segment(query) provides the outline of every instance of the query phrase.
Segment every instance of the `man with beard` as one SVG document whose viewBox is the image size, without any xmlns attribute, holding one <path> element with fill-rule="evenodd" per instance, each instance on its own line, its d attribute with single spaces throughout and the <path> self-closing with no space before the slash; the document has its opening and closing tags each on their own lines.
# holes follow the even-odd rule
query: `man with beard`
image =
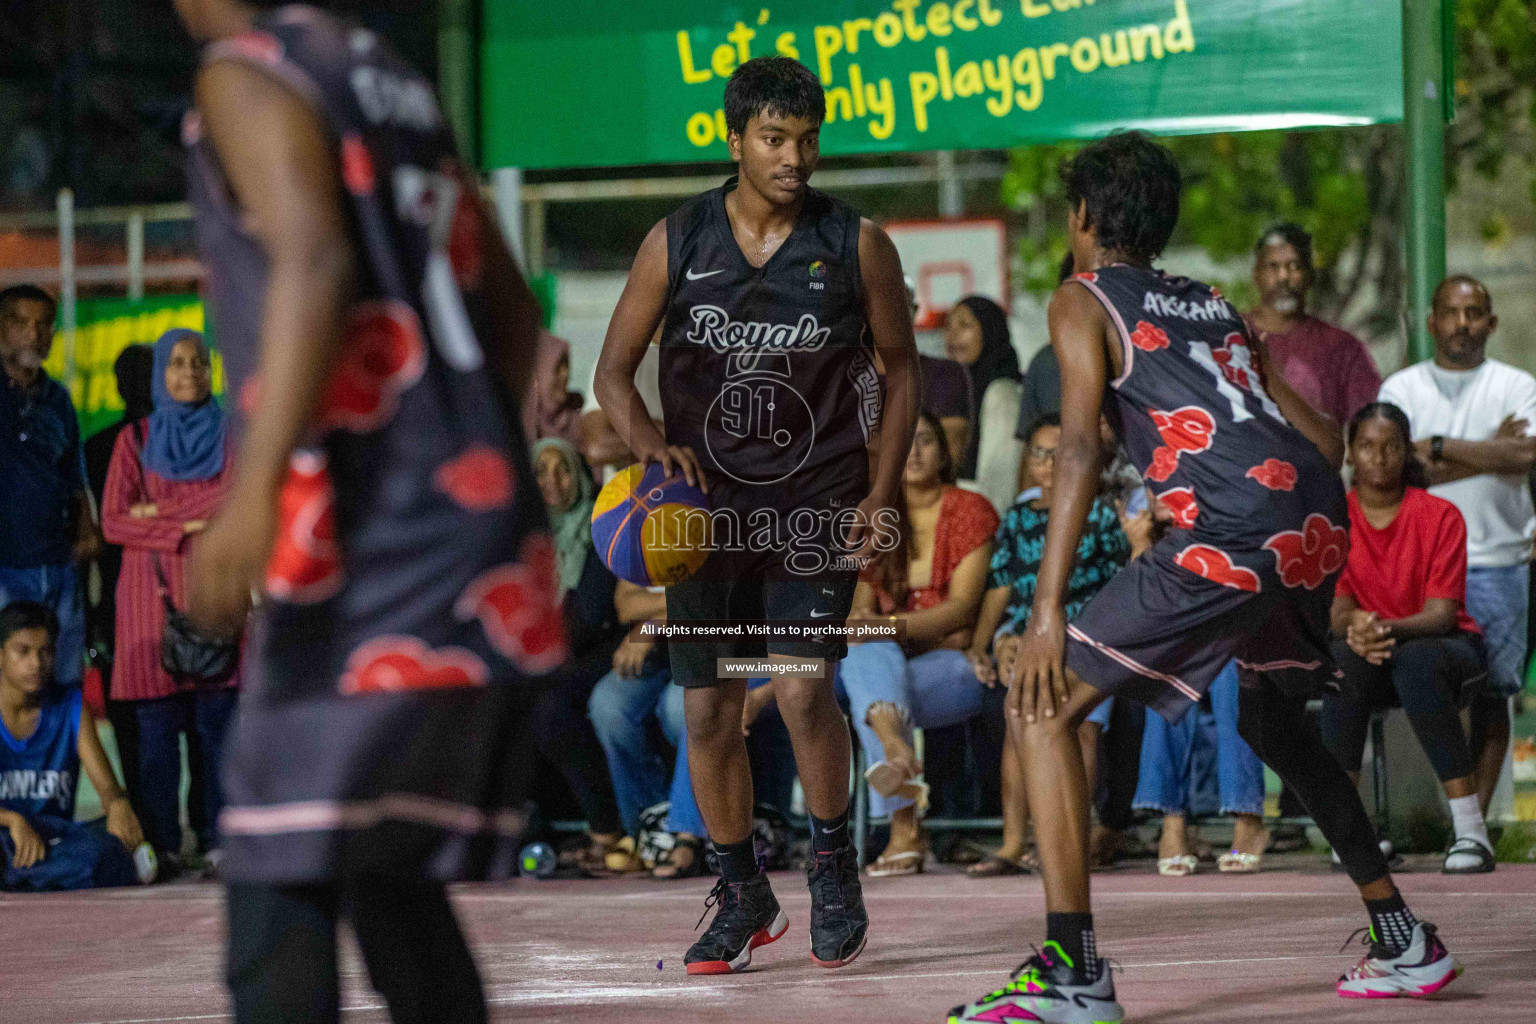
<svg viewBox="0 0 1536 1024">
<path fill-rule="evenodd" d="M 1244 317 L 1252 331 L 1266 343 L 1271 362 L 1306 403 L 1344 425 L 1359 408 L 1374 400 L 1382 379 L 1366 346 L 1353 335 L 1306 312 L 1306 298 L 1315 278 L 1312 237 L 1295 223 L 1281 223 L 1264 232 L 1256 245 L 1252 280 L 1260 295 L 1259 305 Z"/>
<path fill-rule="evenodd" d="M 1489 678 L 1485 693 L 1473 704 L 1471 746 L 1478 770 L 1480 807 L 1485 816 L 1502 767 L 1510 733 L 1508 699 L 1520 690 L 1526 649 L 1529 571 L 1536 520 L 1527 479 L 1536 461 L 1536 438 L 1530 435 L 1536 420 L 1536 378 L 1524 371 L 1485 356 L 1486 342 L 1498 324 L 1486 288 L 1472 276 L 1452 275 L 1438 286 L 1427 325 L 1436 342 L 1434 357 L 1393 374 L 1380 389 L 1380 401 L 1395 403 L 1407 413 L 1420 459 L 1427 465 L 1431 493 L 1454 503 L 1466 520 L 1468 535 L 1467 611 L 1483 630 L 1489 658 Z"/>
</svg>

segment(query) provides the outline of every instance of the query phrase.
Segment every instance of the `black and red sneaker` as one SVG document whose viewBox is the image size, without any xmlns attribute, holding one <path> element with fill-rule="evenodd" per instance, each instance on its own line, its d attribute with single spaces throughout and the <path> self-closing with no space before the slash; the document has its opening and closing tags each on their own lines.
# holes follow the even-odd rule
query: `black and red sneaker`
<svg viewBox="0 0 1536 1024">
<path fill-rule="evenodd" d="M 816 852 L 808 869 L 808 881 L 812 902 L 810 930 L 813 962 L 824 968 L 842 967 L 857 958 L 864 948 L 868 926 L 868 916 L 863 902 L 856 851 L 850 844 L 835 850 Z"/>
<path fill-rule="evenodd" d="M 686 971 L 690 974 L 723 974 L 741 971 L 751 964 L 751 950 L 779 939 L 788 928 L 788 918 L 777 902 L 766 876 L 761 874 L 745 883 L 730 883 L 721 878 L 706 899 L 706 916 L 710 907 L 716 907 L 716 914 L 709 927 L 685 954 Z"/>
</svg>

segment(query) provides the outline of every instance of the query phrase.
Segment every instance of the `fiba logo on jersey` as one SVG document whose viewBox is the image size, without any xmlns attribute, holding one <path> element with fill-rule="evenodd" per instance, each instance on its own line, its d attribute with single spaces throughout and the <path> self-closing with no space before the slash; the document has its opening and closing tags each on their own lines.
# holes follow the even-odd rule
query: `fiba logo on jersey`
<svg viewBox="0 0 1536 1024">
<path fill-rule="evenodd" d="M 790 383 L 791 371 L 789 355 L 782 351 L 759 349 L 733 352 L 727 359 L 726 379 L 705 417 L 705 441 L 716 464 L 738 482 L 760 485 L 782 482 L 804 464 L 814 444 L 815 425 L 810 405 Z"/>
<path fill-rule="evenodd" d="M 824 280 L 828 272 L 825 264 L 820 260 L 811 262 L 808 269 L 811 280 L 808 287 L 812 290 L 824 290 L 825 286 Z"/>
</svg>

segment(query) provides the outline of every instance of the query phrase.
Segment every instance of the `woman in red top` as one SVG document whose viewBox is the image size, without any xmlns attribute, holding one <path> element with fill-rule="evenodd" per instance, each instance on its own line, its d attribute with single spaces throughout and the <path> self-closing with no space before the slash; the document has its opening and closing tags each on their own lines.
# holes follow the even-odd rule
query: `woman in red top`
<svg viewBox="0 0 1536 1024">
<path fill-rule="evenodd" d="M 145 830 L 160 859 L 163 876 L 178 870 L 182 838 L 179 820 L 180 732 L 199 740 L 202 771 L 192 790 L 204 796 L 198 839 L 211 868 L 217 865 L 216 821 L 223 804 L 218 773 L 224 731 L 235 706 L 238 676 L 216 686 L 190 686 L 170 676 L 159 664 L 165 617 L 157 564 L 177 608 L 184 608 L 183 563 L 189 539 L 201 530 L 224 496 L 230 469 L 223 412 L 211 395 L 209 354 L 199 333 L 180 329 L 166 332 L 154 345 L 153 413 L 118 435 L 108 471 L 101 514 L 106 538 L 124 548 L 117 592 L 112 697 L 134 703 L 140 731 L 139 766 Z"/>
<path fill-rule="evenodd" d="M 1415 456 L 1407 415 L 1391 403 L 1373 403 L 1362 408 L 1348 424 L 1348 459 L 1354 470 L 1354 486 L 1348 496 L 1352 540 L 1347 565 L 1337 584 L 1332 613 L 1335 660 L 1345 674 L 1339 691 L 1325 697 L 1321 726 L 1326 744 L 1357 781 L 1371 711 L 1399 702 L 1442 783 L 1452 811 L 1457 836 L 1442 867 L 1447 874 L 1493 871 L 1493 856 L 1478 801 L 1477 775 L 1458 711 L 1467 685 L 1487 675 L 1481 633 L 1464 608 L 1468 533 L 1457 507 L 1424 491 L 1425 471 Z"/>
<path fill-rule="evenodd" d="M 955 467 L 941 424 L 928 412 L 921 413 L 905 470 L 903 545 L 865 575 L 855 594 L 850 620 L 899 617 L 905 626 L 903 643 L 882 642 L 851 645 L 840 667 L 838 683 L 871 766 L 867 774 L 872 791 L 871 813 L 891 816 L 891 842 L 869 870 L 874 877 L 920 872 L 927 847 L 917 816 L 927 792 L 912 744 L 912 727 L 934 729 L 967 721 L 981 711 L 982 688 L 966 655 L 984 591 L 999 516 L 984 496 L 954 486 Z"/>
</svg>

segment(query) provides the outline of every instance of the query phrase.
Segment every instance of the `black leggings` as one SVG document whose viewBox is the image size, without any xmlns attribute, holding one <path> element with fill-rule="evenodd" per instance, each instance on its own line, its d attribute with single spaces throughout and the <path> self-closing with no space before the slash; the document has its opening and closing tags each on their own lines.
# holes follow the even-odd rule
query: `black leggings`
<svg viewBox="0 0 1536 1024">
<path fill-rule="evenodd" d="M 1481 641 L 1476 634 L 1460 632 L 1446 636 L 1417 638 L 1398 644 L 1388 662 L 1374 666 L 1341 643 L 1334 644 L 1333 657 L 1345 675 L 1340 691 L 1325 696 L 1321 730 L 1327 747 L 1348 771 L 1359 771 L 1372 711 L 1400 703 L 1420 743 L 1442 783 L 1472 776 L 1475 767 L 1459 712 L 1461 689 L 1470 678 L 1487 671 Z"/>
<path fill-rule="evenodd" d="M 233 882 L 228 889 L 229 949 L 227 973 L 237 1024 L 336 1024 L 340 1018 L 336 924 L 345 915 L 356 935 L 374 988 L 385 997 L 394 1024 L 484 1024 L 488 1018 L 478 973 L 442 884 L 359 879 L 350 882 L 285 886 Z"/>
<path fill-rule="evenodd" d="M 1305 697 L 1287 695 L 1265 676 L 1244 670 L 1239 700 L 1239 732 L 1250 748 L 1292 788 L 1340 859 L 1351 880 L 1362 886 L 1386 877 L 1389 870 L 1374 829 L 1351 779 L 1324 745 L 1316 727 L 1305 714 Z"/>
</svg>

